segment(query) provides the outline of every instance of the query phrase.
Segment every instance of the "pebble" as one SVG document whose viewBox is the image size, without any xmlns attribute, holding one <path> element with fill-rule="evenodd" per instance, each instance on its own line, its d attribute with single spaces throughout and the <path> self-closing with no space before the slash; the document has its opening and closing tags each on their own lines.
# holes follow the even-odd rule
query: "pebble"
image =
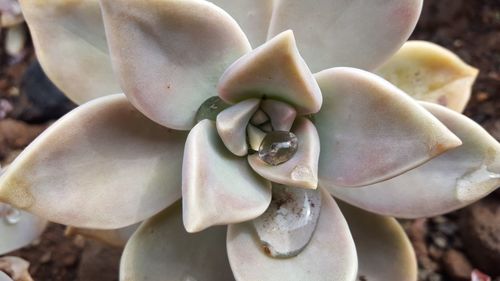
<svg viewBox="0 0 500 281">
<path fill-rule="evenodd" d="M 11 150 L 16 150 L 24 148 L 26 146 L 40 134 L 47 126 L 45 125 L 30 125 L 16 120 L 10 119 L 0 120 L 0 158 L 3 159 L 8 155 Z"/>
<path fill-rule="evenodd" d="M 447 238 L 443 234 L 437 233 L 436 234 L 432 234 L 432 238 L 433 244 L 442 249 L 447 248 L 448 244 Z"/>
<path fill-rule="evenodd" d="M 21 83 L 19 91 L 19 97 L 14 105 L 14 109 L 10 116 L 17 119 L 30 123 L 42 123 L 59 118 L 77 106 L 69 100 L 46 76 L 38 62 L 35 62 L 30 65 L 21 79 Z"/>
<path fill-rule="evenodd" d="M 500 203 L 495 197 L 488 197 L 466 208 L 460 220 L 460 233 L 463 239 L 464 249 L 475 266 L 481 270 L 495 276 L 500 274 Z"/>
<path fill-rule="evenodd" d="M 102 281 L 113 281 L 117 280 L 117 275 L 119 271 L 119 263 L 122 250 L 117 248 L 112 248 L 98 242 L 92 241 L 88 241 L 87 245 L 84 249 L 78 269 L 78 276 L 77 280 L 82 281 L 93 281 L 97 280 Z"/>
<path fill-rule="evenodd" d="M 444 269 L 450 278 L 454 281 L 466 281 L 470 280 L 471 273 L 473 269 L 472 265 L 470 263 L 463 253 L 453 249 L 445 251 L 442 262 Z"/>
</svg>

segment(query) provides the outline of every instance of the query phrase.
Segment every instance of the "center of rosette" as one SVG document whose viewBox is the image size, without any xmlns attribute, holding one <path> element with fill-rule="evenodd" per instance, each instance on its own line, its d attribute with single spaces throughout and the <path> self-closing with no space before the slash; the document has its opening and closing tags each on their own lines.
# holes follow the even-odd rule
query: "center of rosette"
<svg viewBox="0 0 500 281">
<path fill-rule="evenodd" d="M 243 156 L 257 152 L 261 159 L 268 164 L 274 166 L 279 165 L 287 161 L 293 157 L 297 151 L 299 142 L 297 136 L 290 131 L 295 119 L 297 113 L 294 108 L 286 103 L 279 101 L 265 98 L 259 99 L 248 99 L 233 105 L 229 105 L 218 97 L 211 97 L 204 102 L 197 111 L 196 118 L 198 122 L 204 119 L 208 119 L 216 121 L 218 132 L 226 147 L 233 153 L 239 156 Z"/>
</svg>

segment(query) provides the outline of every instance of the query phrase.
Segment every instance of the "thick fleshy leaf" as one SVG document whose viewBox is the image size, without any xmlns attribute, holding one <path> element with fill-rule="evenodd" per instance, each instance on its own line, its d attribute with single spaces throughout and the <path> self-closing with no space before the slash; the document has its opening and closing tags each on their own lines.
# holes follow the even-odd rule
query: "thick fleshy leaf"
<svg viewBox="0 0 500 281">
<path fill-rule="evenodd" d="M 128 240 L 139 226 L 140 222 L 123 228 L 106 230 L 107 229 L 92 229 L 86 228 L 68 227 L 65 232 L 65 235 L 70 236 L 80 235 L 84 237 L 100 241 L 112 246 L 117 247 L 124 247 Z"/>
<path fill-rule="evenodd" d="M 380 216 L 354 207 L 342 202 L 338 202 L 340 208 L 348 224 L 355 243 L 359 262 L 358 274 L 359 280 L 380 281 L 396 280 L 399 281 L 417 281 L 417 262 L 413 248 L 403 229 L 394 218 Z"/>
<path fill-rule="evenodd" d="M 157 0 L 147 1 L 125 0 L 121 1 L 109 0 L 101 0 L 104 16 L 104 20 L 114 65 L 124 92 L 135 106 L 148 117 L 162 125 L 176 129 L 190 129 L 195 123 L 195 115 L 200 105 L 208 98 L 215 94 L 217 81 L 228 66 L 244 54 L 251 50 L 250 44 L 238 25 L 226 12 L 209 2 L 194 0 Z"/>
<path fill-rule="evenodd" d="M 0 255 L 4 254 L 27 245 L 37 238 L 43 232 L 48 222 L 45 220 L 23 211 L 17 211 L 13 210 L 9 213 L 11 217 L 5 217 L 6 213 L 0 215 Z M 8 208 L 6 204 L 0 203 L 0 214 Z"/>
<path fill-rule="evenodd" d="M 183 227 L 181 209 L 180 204 L 176 204 L 142 224 L 126 245 L 121 261 L 120 270 L 120 280 L 125 281 L 131 280 L 136 281 L 163 280 L 181 280 L 185 281 L 198 280 L 210 281 L 233 280 L 226 253 L 225 238 L 226 227 L 217 226 L 195 234 L 187 233 Z"/>
<path fill-rule="evenodd" d="M 252 117 L 250 121 L 250 123 L 257 126 L 257 125 L 261 125 L 269 121 L 269 117 L 262 109 L 258 109 Z"/>
<path fill-rule="evenodd" d="M 258 99 L 248 99 L 226 109 L 216 116 L 216 127 L 219 135 L 227 149 L 238 156 L 244 156 L 248 154 L 248 149 L 246 129 L 253 114 L 255 113 L 259 106 L 260 100 Z"/>
<path fill-rule="evenodd" d="M 300 114 L 305 114 L 316 113 L 321 107 L 322 99 L 320 90 L 311 72 L 299 53 L 296 45 L 294 36 L 292 31 L 285 31 L 251 52 L 242 57 L 234 63 L 225 71 L 218 84 L 218 92 L 220 97 L 229 102 L 233 103 L 250 98 L 259 98 L 264 97 L 284 101 L 295 107 Z"/>
<path fill-rule="evenodd" d="M 0 0 L 0 26 L 3 28 L 7 28 L 22 24 L 24 20 L 19 2 L 16 0 Z"/>
<path fill-rule="evenodd" d="M 289 160 L 279 165 L 273 166 L 268 164 L 261 159 L 258 154 L 253 154 L 248 156 L 248 161 L 251 167 L 261 176 L 273 182 L 297 187 L 313 189 L 317 188 L 318 182 L 318 163 L 320 155 L 320 140 L 314 124 L 308 119 L 304 117 L 300 117 L 296 121 L 292 130 L 298 138 L 298 149 L 294 156 Z"/>
<path fill-rule="evenodd" d="M 487 195 L 500 186 L 500 144 L 475 122 L 460 114 L 444 107 L 429 103 L 423 103 L 425 107 L 438 118 L 463 141 L 463 146 L 451 150 L 419 167 L 387 181 L 357 189 L 351 189 L 330 186 L 330 190 L 333 195 L 351 204 L 376 213 L 398 217 L 413 218 L 439 215 L 465 206 Z"/>
<path fill-rule="evenodd" d="M 303 189 L 273 184 L 273 192 L 271 204 L 265 213 L 252 221 L 262 246 L 267 255 L 278 258 L 284 258 L 293 257 L 299 254 L 309 243 L 315 231 L 320 214 L 322 199 L 321 201 L 322 190 L 313 190 Z"/>
<path fill-rule="evenodd" d="M 52 125 L 17 157 L 0 179 L 0 200 L 10 203 L 52 221 L 73 226 L 89 228 L 119 228 L 139 222 L 162 210 L 181 197 L 181 180 L 182 154 L 186 133 L 165 128 L 152 122 L 136 110 L 127 100 L 125 96 L 120 94 L 98 98 L 77 108 Z"/>
<path fill-rule="evenodd" d="M 324 96 L 324 102 L 321 112 L 314 116 L 322 144 L 319 169 L 320 185 L 360 186 L 370 184 L 388 179 L 415 167 L 444 152 L 461 144 L 460 140 L 438 120 L 402 91 L 378 76 L 361 70 L 350 68 L 333 68 L 315 75 Z"/>
<path fill-rule="evenodd" d="M 1 271 L 0 272 L 0 281 L 13 281 L 9 276 Z"/>
<path fill-rule="evenodd" d="M 355 246 L 347 224 L 333 198 L 323 190 L 321 212 L 315 232 L 311 240 L 304 250 L 294 258 L 280 259 L 269 257 L 262 248 L 252 223 L 245 223 L 228 226 L 227 247 L 230 264 L 236 280 L 252 280 L 267 281 L 274 280 L 301 281 L 305 280 L 352 281 L 356 280 L 357 259 Z"/>
<path fill-rule="evenodd" d="M 390 59 L 381 67 L 377 71 L 377 73 L 416 99 L 441 104 L 459 112 L 463 111 L 470 97 L 472 86 L 478 74 L 478 70 L 468 65 L 452 52 L 431 42 L 419 41 L 409 41 Z"/>
<path fill-rule="evenodd" d="M 247 127 L 248 144 L 251 149 L 255 151 L 258 151 L 262 142 L 266 135 L 266 133 L 257 127 L 251 124 L 250 123 Z"/>
<path fill-rule="evenodd" d="M 34 281 L 29 272 L 29 267 L 30 263 L 27 261 L 21 258 L 13 256 L 7 256 L 3 257 L 0 257 L 0 272 L 4 272 L 8 274 L 14 281 Z M 0 281 L 2 277 L 0 274 Z"/>
<path fill-rule="evenodd" d="M 297 37 L 297 43 L 301 53 L 313 72 L 319 71 L 336 66 L 346 66 L 367 69 L 372 69 L 381 64 L 400 48 L 410 35 L 418 19 L 422 5 L 422 0 L 342 0 L 338 1 L 324 0 L 311 1 L 295 0 L 277 0 L 274 12 L 271 21 L 268 38 L 272 37 L 287 29 L 292 29 Z"/>
<path fill-rule="evenodd" d="M 255 47 L 259 46 L 266 41 L 269 24 L 273 9 L 273 1 L 267 0 L 240 0 L 236 1 L 232 0 L 209 0 L 226 11 L 236 20 L 243 30 L 248 38 L 252 46 Z"/>
<path fill-rule="evenodd" d="M 75 0 L 71 1 L 61 0 L 39 1 L 21 0 L 23 13 L 30 29 L 38 60 L 51 81 L 58 87 L 72 100 L 77 103 L 82 103 L 101 96 L 122 92 L 114 75 L 108 50 L 103 23 L 98 0 Z"/>
<path fill-rule="evenodd" d="M 237 223 L 250 220 L 262 214 L 267 208 L 271 200 L 271 183 L 258 176 L 248 165 L 245 158 L 237 157 L 228 151 L 218 136 L 214 122 L 207 120 L 202 120 L 192 129 L 187 139 L 185 148 L 182 175 L 183 180 L 182 187 L 183 212 L 184 224 L 188 232 L 197 232 L 205 229 L 210 226 Z"/>
<path fill-rule="evenodd" d="M 262 110 L 269 116 L 271 120 L 271 124 L 274 130 L 281 131 L 289 131 L 294 123 L 295 119 L 297 113 L 294 108 L 286 103 L 279 101 L 267 99 L 267 100 L 262 101 L 261 106 Z"/>
</svg>

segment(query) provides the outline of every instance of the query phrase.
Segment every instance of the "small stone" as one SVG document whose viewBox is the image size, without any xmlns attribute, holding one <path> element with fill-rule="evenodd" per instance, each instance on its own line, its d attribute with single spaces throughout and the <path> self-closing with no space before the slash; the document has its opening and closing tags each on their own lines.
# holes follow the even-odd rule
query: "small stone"
<svg viewBox="0 0 500 281">
<path fill-rule="evenodd" d="M 296 152 L 298 148 L 298 140 L 294 133 L 283 131 L 274 131 L 267 134 L 263 140 L 259 148 L 259 155 L 260 159 L 269 164 L 275 166 L 283 163 L 287 161 L 293 157 Z"/>
<path fill-rule="evenodd" d="M 230 106 L 230 105 L 225 102 L 217 96 L 212 96 L 203 102 L 199 108 L 196 114 L 195 118 L 197 123 L 205 119 L 209 119 L 210 120 L 215 121 L 218 114 L 222 111 Z"/>
<path fill-rule="evenodd" d="M 435 234 L 434 234 L 430 237 L 432 237 L 433 244 L 442 249 L 447 248 L 448 244 L 447 238 L 443 235 L 439 233 Z"/>
<path fill-rule="evenodd" d="M 443 253 L 443 251 L 442 249 L 437 247 L 434 245 L 430 245 L 428 250 L 429 254 L 430 257 L 434 260 L 438 260 L 442 257 Z"/>
<path fill-rule="evenodd" d="M 458 251 L 453 249 L 450 249 L 444 254 L 443 259 L 443 265 L 446 272 L 454 281 L 466 281 L 470 280 L 471 273 L 473 269 L 471 265 L 465 256 L 465 255 Z"/>
<path fill-rule="evenodd" d="M 25 29 L 24 25 L 17 25 L 7 29 L 7 32 L 5 40 L 5 50 L 7 54 L 13 57 L 19 57 L 22 53 L 26 44 L 28 35 L 28 31 Z"/>
<path fill-rule="evenodd" d="M 122 250 L 118 248 L 112 248 L 97 242 L 89 241 L 88 245 L 84 249 L 78 269 L 78 281 L 93 281 L 97 280 L 102 281 L 113 281 L 117 280 L 117 272 L 119 272 L 119 262 Z"/>
<path fill-rule="evenodd" d="M 320 213 L 321 203 L 321 195 L 319 190 L 311 190 L 278 185 L 274 185 L 272 201 L 265 213 L 253 221 L 254 226 L 256 230 L 264 251 L 267 255 L 278 258 L 286 258 L 298 255 L 307 245 L 311 239 L 317 224 Z"/>
<path fill-rule="evenodd" d="M 448 236 L 454 236 L 458 229 L 458 225 L 453 222 L 449 221 L 447 221 L 437 225 L 437 229 L 442 233 Z"/>
<path fill-rule="evenodd" d="M 443 277 L 439 274 L 434 272 L 430 274 L 429 275 L 427 280 L 430 281 L 442 281 L 443 279 Z"/>
<path fill-rule="evenodd" d="M 487 100 L 487 98 L 488 100 L 490 96 L 487 92 L 481 91 L 476 94 L 476 98 L 478 102 L 483 102 Z"/>
<path fill-rule="evenodd" d="M 0 120 L 1 120 L 8 116 L 9 113 L 13 110 L 13 106 L 8 100 L 4 99 L 0 99 Z"/>
<path fill-rule="evenodd" d="M 39 63 L 35 60 L 22 75 L 18 97 L 14 101 L 14 108 L 9 116 L 15 119 L 21 120 L 30 123 L 44 123 L 50 120 L 58 119 L 77 106 L 67 98 L 48 78 L 43 71 Z"/>
<path fill-rule="evenodd" d="M 426 241 L 426 236 L 428 231 L 427 224 L 427 219 L 423 218 L 413 220 L 410 224 L 407 231 L 409 237 L 412 242 L 417 258 L 421 260 L 428 257 L 428 253 Z"/>
<path fill-rule="evenodd" d="M 480 271 L 476 269 L 472 271 L 471 276 L 471 281 L 491 281 L 491 277 L 486 274 L 485 274 Z M 498 278 L 495 279 L 495 280 L 496 281 Z"/>
<path fill-rule="evenodd" d="M 422 268 L 431 272 L 433 272 L 439 270 L 440 267 L 438 263 L 432 260 L 429 256 L 424 256 L 426 257 L 420 257 L 418 261 Z"/>
<path fill-rule="evenodd" d="M 30 125 L 23 122 L 11 119 L 5 119 L 0 121 L 0 159 L 4 160 L 11 150 L 16 150 L 24 148 L 26 146 L 40 134 L 46 127 L 46 125 Z"/>
<path fill-rule="evenodd" d="M 473 264 L 483 271 L 493 275 L 500 275 L 500 205 L 494 197 L 488 197 L 470 206 L 463 212 L 459 226 L 465 251 Z"/>
<path fill-rule="evenodd" d="M 438 217 L 434 217 L 431 219 L 433 223 L 437 224 L 438 225 L 446 222 L 449 220 L 446 217 L 442 216 L 436 216 Z"/>
<path fill-rule="evenodd" d="M 41 264 L 45 264 L 51 261 L 52 256 L 52 252 L 51 251 L 47 251 L 49 252 L 45 252 L 40 258 L 39 261 Z"/>
</svg>

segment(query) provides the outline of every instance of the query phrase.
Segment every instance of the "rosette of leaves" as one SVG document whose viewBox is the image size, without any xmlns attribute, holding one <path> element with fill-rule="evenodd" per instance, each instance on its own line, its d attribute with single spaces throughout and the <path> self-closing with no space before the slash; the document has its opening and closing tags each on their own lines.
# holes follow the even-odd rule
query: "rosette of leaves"
<svg viewBox="0 0 500 281">
<path fill-rule="evenodd" d="M 144 221 L 127 243 L 121 262 L 120 279 L 127 280 L 353 280 L 361 275 L 368 280 L 416 280 L 416 261 L 409 241 L 393 217 L 410 218 L 432 216 L 460 208 L 490 194 L 500 183 L 499 143 L 474 122 L 459 113 L 467 102 L 477 71 L 446 50 L 427 42 L 405 42 L 414 28 L 423 1 L 407 0 L 345 1 L 329 0 L 226 1 L 170 0 L 20 1 L 41 63 L 50 78 L 73 100 L 83 104 L 43 132 L 14 162 L 0 181 L 0 199 L 47 219 L 80 228 L 116 229 Z"/>
</svg>

